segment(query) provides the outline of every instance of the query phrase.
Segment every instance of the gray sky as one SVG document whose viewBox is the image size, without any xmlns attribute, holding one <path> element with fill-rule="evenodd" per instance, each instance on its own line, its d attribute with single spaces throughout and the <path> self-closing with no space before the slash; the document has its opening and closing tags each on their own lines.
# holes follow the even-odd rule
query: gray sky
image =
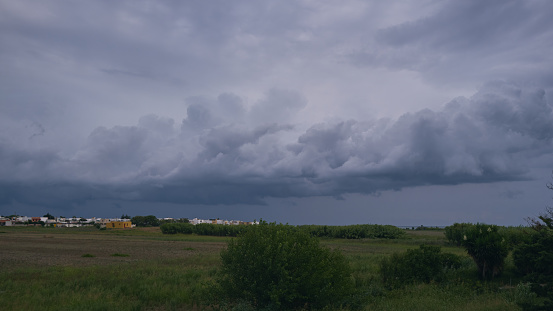
<svg viewBox="0 0 553 311">
<path fill-rule="evenodd" d="M 297 224 L 336 224 L 375 223 L 401 225 L 445 225 L 463 221 L 512 225 L 525 224 L 524 218 L 537 215 L 551 202 L 552 193 L 544 186 L 551 180 L 553 140 L 553 1 L 308 1 L 110 1 L 0 0 L 0 214 L 106 216 L 155 214 L 160 217 L 259 219 Z"/>
</svg>

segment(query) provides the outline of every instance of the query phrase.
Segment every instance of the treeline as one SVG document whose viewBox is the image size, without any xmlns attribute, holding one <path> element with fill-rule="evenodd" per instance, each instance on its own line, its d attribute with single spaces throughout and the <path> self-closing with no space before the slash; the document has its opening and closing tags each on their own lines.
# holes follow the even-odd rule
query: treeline
<svg viewBox="0 0 553 311">
<path fill-rule="evenodd" d="M 303 225 L 298 227 L 299 229 L 307 231 L 311 235 L 317 237 L 349 239 L 378 238 L 389 239 L 395 239 L 403 237 L 405 234 L 404 230 L 394 226 L 390 225 L 362 224 L 357 225 L 337 226 L 315 225 Z"/>
<path fill-rule="evenodd" d="M 389 239 L 395 239 L 403 237 L 405 234 L 404 230 L 390 225 L 375 225 L 364 224 L 360 225 L 336 226 L 311 225 L 295 226 L 287 225 L 292 229 L 306 232 L 310 235 L 316 237 L 348 239 L 378 238 Z M 191 234 L 217 236 L 226 236 L 235 237 L 244 233 L 255 225 L 232 225 L 200 224 L 194 225 L 187 223 L 167 223 L 160 226 L 162 233 L 167 234 Z"/>
<path fill-rule="evenodd" d="M 190 223 L 166 223 L 159 226 L 163 234 L 195 234 L 199 235 L 220 236 L 226 236 L 235 237 L 244 232 L 252 225 L 231 225 L 209 224 L 205 223 L 194 225 Z"/>
<path fill-rule="evenodd" d="M 538 232 L 530 227 L 518 226 L 493 226 L 496 228 L 498 236 L 502 237 L 502 242 L 506 243 L 507 247 L 511 249 L 515 247 L 532 241 L 534 235 Z M 449 242 L 459 246 L 461 246 L 467 237 L 467 233 L 473 230 L 480 224 L 464 223 L 454 223 L 453 225 L 444 227 L 445 235 Z"/>
</svg>

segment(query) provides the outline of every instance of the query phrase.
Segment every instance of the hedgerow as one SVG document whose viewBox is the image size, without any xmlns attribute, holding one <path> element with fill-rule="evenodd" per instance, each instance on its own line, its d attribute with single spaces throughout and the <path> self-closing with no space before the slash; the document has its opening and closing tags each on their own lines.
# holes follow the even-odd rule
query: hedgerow
<svg viewBox="0 0 553 311">
<path fill-rule="evenodd" d="M 337 226 L 308 225 L 294 227 L 296 226 L 286 225 L 295 230 L 303 231 L 314 237 L 339 238 L 348 239 L 378 238 L 387 239 L 395 239 L 403 237 L 405 234 L 404 230 L 390 225 L 374 225 L 365 224 L 361 225 Z M 229 225 L 207 224 L 199 224 L 195 225 L 188 223 L 167 223 L 160 226 L 162 233 L 167 234 L 179 234 L 177 233 L 217 236 L 226 236 L 235 237 L 249 230 L 256 225 Z"/>
</svg>

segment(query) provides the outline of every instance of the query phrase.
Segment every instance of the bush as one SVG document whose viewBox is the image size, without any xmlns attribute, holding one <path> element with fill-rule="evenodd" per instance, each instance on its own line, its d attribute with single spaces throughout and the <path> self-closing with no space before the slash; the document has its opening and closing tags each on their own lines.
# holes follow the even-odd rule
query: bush
<svg viewBox="0 0 553 311">
<path fill-rule="evenodd" d="M 535 232 L 531 236 L 531 240 L 518 246 L 513 253 L 513 260 L 517 270 L 527 282 L 530 282 L 532 291 L 544 299 L 543 303 L 533 305 L 529 304 L 524 306 L 524 310 L 553 310 L 553 214 L 553 210 L 548 208 L 545 214 L 540 215 L 537 219 L 529 219 Z"/>
<path fill-rule="evenodd" d="M 492 278 L 500 274 L 504 266 L 504 262 L 510 248 L 498 231 L 499 226 L 483 224 L 476 224 L 467 229 L 463 238 L 462 245 L 466 248 L 467 252 L 473 259 L 477 266 L 480 275 L 482 279 Z"/>
<path fill-rule="evenodd" d="M 463 237 L 465 236 L 466 230 L 474 225 L 470 223 L 455 223 L 451 226 L 449 226 L 445 227 L 445 236 L 448 240 L 449 242 L 458 245 L 456 246 L 461 246 L 463 241 Z"/>
<path fill-rule="evenodd" d="M 437 246 L 420 245 L 419 249 L 410 249 L 405 253 L 395 253 L 380 262 L 380 275 L 384 285 L 390 288 L 397 288 L 412 283 L 422 282 L 423 283 L 429 283 L 433 281 L 439 282 L 445 280 L 446 271 L 460 268 L 461 264 L 461 260 L 459 256 L 447 253 L 441 253 L 441 248 Z"/>
<path fill-rule="evenodd" d="M 353 282 L 349 265 L 344 256 L 337 250 L 332 251 L 319 245 L 319 241 L 305 232 L 291 226 L 272 223 L 261 222 L 259 225 L 253 226 L 238 239 L 230 241 L 227 249 L 221 252 L 222 266 L 218 281 L 221 298 L 232 304 L 242 305 L 246 303 L 256 309 L 265 308 L 288 310 L 302 308 L 315 309 L 327 306 L 346 304 L 346 299 L 352 295 L 353 289 Z"/>
<path fill-rule="evenodd" d="M 508 245 L 509 248 L 511 249 L 516 246 L 526 244 L 531 242 L 535 233 L 535 231 L 528 227 L 518 226 L 516 227 L 511 226 L 507 227 L 499 227 L 498 231 Z"/>
</svg>

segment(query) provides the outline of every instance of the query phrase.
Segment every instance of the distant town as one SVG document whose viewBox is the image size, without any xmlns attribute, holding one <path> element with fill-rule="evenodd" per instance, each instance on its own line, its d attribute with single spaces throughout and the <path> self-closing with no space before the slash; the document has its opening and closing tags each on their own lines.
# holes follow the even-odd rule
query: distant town
<svg viewBox="0 0 553 311">
<path fill-rule="evenodd" d="M 94 226 L 98 228 L 118 228 L 123 229 L 127 228 L 152 226 L 158 226 L 165 223 L 190 223 L 194 225 L 201 224 L 234 225 L 247 225 L 258 224 L 258 221 L 225 220 L 221 219 L 201 219 L 195 218 L 191 219 L 185 218 L 158 218 L 152 215 L 146 216 L 137 216 L 131 217 L 127 215 L 123 215 L 119 218 L 96 218 L 98 217 L 86 218 L 73 216 L 69 217 L 59 216 L 61 217 L 55 217 L 49 214 L 43 216 L 34 217 L 14 215 L 6 216 L 0 216 L 0 226 L 34 226 L 65 227 L 77 227 Z"/>
</svg>

